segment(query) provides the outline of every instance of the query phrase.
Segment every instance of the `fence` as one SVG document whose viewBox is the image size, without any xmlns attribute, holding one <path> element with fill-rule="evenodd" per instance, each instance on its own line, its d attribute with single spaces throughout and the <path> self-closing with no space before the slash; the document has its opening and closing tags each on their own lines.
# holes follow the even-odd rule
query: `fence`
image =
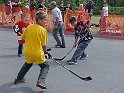
<svg viewBox="0 0 124 93">
<path fill-rule="evenodd" d="M 100 31 L 100 35 L 99 33 L 100 37 L 112 38 L 115 39 L 124 39 L 124 15 L 109 15 L 106 21 L 106 23 L 107 29 L 105 30 L 103 26 L 104 25 L 104 21 L 102 21 L 102 16 L 101 18 Z"/>
<path fill-rule="evenodd" d="M 62 13 L 63 15 L 64 23 L 65 33 L 69 33 L 67 34 L 71 33 L 75 33 L 73 31 L 74 27 L 70 25 L 69 20 L 71 16 L 77 16 L 78 19 L 78 17 L 81 18 L 83 21 L 83 19 L 85 20 L 89 20 L 90 18 L 89 14 L 87 13 L 81 13 L 81 11 L 77 11 L 67 10 L 69 11 L 64 11 L 66 12 Z M 12 18 L 13 14 L 13 9 L 10 8 L 12 7 L 1 5 L 0 6 L 0 23 L 2 26 L 3 27 L 9 24 L 12 25 L 23 17 L 20 17 L 24 15 L 19 15 L 18 15 L 15 21 L 12 20 L 13 16 Z M 48 10 L 47 14 L 48 12 L 48 20 L 47 29 L 48 31 L 52 31 L 53 26 L 52 15 L 51 10 Z M 34 22 L 33 18 L 34 18 L 36 11 L 34 10 L 28 10 L 24 8 L 26 7 L 21 8 L 21 9 L 23 13 L 23 14 L 25 13 L 29 13 L 31 16 L 30 21 L 33 22 Z M 15 9 L 16 11 L 20 9 L 17 8 L 16 10 L 14 7 L 14 11 Z"/>
</svg>

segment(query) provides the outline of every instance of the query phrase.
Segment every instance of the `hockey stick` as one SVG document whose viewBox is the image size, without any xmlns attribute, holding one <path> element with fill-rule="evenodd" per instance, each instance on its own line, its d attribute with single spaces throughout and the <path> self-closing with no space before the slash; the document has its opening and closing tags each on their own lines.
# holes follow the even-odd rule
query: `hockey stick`
<svg viewBox="0 0 124 93">
<path fill-rule="evenodd" d="M 47 48 L 47 51 L 51 51 L 52 49 L 51 48 Z"/>
<path fill-rule="evenodd" d="M 84 77 L 84 78 L 78 75 L 65 66 L 61 64 L 61 63 L 57 61 L 53 58 L 52 59 L 52 60 L 64 68 L 68 71 L 72 73 L 74 75 L 81 79 L 81 80 L 88 81 L 92 80 L 92 78 L 90 76 L 86 77 Z"/>
<path fill-rule="evenodd" d="M 70 52 L 74 49 L 74 47 L 62 58 L 54 58 L 54 60 L 62 61 Z M 77 44 L 76 43 L 76 45 L 77 45 Z"/>
<path fill-rule="evenodd" d="M 64 58 L 76 47 L 74 47 L 62 58 L 54 58 L 54 60 L 62 61 Z M 82 37 L 83 39 L 88 33 L 88 32 Z M 76 43 L 77 46 L 78 43 L 80 42 Z M 87 30 L 87 29 L 88 28 L 84 29 Z"/>
</svg>

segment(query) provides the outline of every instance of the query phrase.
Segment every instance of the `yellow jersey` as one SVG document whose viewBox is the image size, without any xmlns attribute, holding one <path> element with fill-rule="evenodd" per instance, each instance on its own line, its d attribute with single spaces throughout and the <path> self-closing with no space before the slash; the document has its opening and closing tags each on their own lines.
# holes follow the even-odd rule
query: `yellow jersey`
<svg viewBox="0 0 124 93">
<path fill-rule="evenodd" d="M 24 47 L 24 51 L 26 62 L 27 63 L 32 64 L 30 63 L 36 62 L 36 64 L 40 64 L 45 62 L 46 60 L 43 49 L 42 50 L 42 46 L 46 45 L 48 40 L 48 35 L 46 29 L 41 26 L 37 24 L 32 24 L 28 26 L 24 32 L 21 37 L 23 41 L 24 40 L 25 42 Z"/>
</svg>

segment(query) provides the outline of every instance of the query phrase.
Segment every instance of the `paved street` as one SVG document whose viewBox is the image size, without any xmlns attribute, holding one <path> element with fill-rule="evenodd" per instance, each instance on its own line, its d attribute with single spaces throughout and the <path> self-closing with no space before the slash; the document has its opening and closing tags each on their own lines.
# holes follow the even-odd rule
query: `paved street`
<svg viewBox="0 0 124 93">
<path fill-rule="evenodd" d="M 34 65 L 27 74 L 26 77 L 26 83 L 21 84 L 17 85 L 14 85 L 13 82 L 19 71 L 24 62 L 25 62 L 24 57 L 17 57 L 17 38 L 15 33 L 9 29 L 6 29 L 0 28 L 0 93 L 124 93 L 124 41 L 122 40 L 117 40 L 109 39 L 94 37 L 94 38 L 91 43 L 86 50 L 86 52 L 89 56 L 85 59 L 83 60 L 79 60 L 77 65 L 67 65 L 65 62 L 71 58 L 75 50 L 75 48 L 61 63 L 73 71 L 77 74 L 83 77 L 90 76 L 94 79 L 91 81 L 84 81 L 78 78 L 66 70 L 62 67 L 51 60 L 48 60 L 49 64 L 50 64 L 50 68 L 46 81 L 48 88 L 47 90 L 42 90 L 39 88 L 35 86 L 40 69 L 40 67 L 38 67 L 35 63 Z M 60 58 L 61 58 L 66 55 L 66 54 L 72 47 L 74 39 L 74 35 L 67 35 L 65 36 L 67 48 L 54 48 L 55 43 L 56 44 L 54 39 L 53 38 L 51 33 L 50 32 L 49 37 L 48 47 L 51 47 L 52 49 L 51 53 L 53 57 Z"/>
</svg>

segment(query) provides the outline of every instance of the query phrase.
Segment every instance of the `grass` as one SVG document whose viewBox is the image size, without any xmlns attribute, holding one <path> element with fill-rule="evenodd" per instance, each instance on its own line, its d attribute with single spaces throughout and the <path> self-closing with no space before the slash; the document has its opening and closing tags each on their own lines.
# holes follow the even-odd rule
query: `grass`
<svg viewBox="0 0 124 93">
<path fill-rule="evenodd" d="M 95 24 L 99 24 L 100 16 L 99 15 L 95 16 L 97 15 L 91 17 L 91 23 Z M 92 27 L 93 33 L 93 35 L 97 35 L 98 37 L 98 33 L 100 28 L 98 27 Z"/>
</svg>

